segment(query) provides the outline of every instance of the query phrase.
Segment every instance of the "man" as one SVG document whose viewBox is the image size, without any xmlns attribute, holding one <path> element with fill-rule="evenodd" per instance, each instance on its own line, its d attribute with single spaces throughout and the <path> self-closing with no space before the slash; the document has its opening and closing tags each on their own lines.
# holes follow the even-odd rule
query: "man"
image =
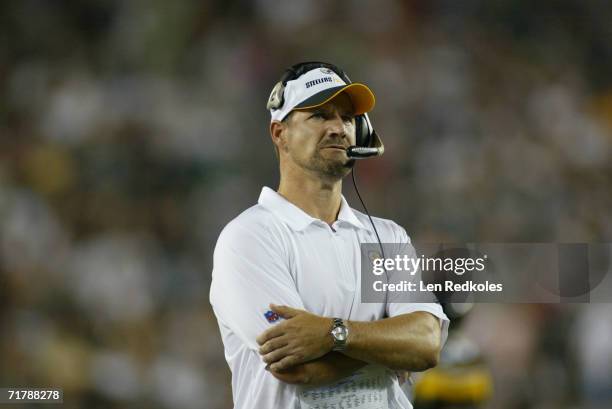
<svg viewBox="0 0 612 409">
<path fill-rule="evenodd" d="M 377 233 L 383 243 L 410 243 L 405 230 L 390 220 L 373 218 L 374 230 L 367 216 L 350 208 L 341 193 L 342 179 L 351 171 L 354 161 L 347 156 L 347 148 L 356 144 L 356 125 L 363 126 L 363 115 L 372 109 L 375 101 L 372 92 L 363 84 L 351 83 L 337 67 L 323 63 L 302 63 L 291 68 L 273 90 L 268 105 L 271 113 L 270 134 L 280 162 L 280 182 L 277 192 L 264 186 L 258 204 L 245 211 L 225 227 L 216 245 L 210 299 L 218 321 L 225 348 L 225 355 L 232 372 L 232 385 L 235 408 L 408 408 L 412 407 L 398 384 L 397 371 L 421 371 L 435 366 L 447 331 L 448 320 L 438 304 L 398 303 L 362 303 L 360 297 L 360 243 L 377 243 Z"/>
</svg>

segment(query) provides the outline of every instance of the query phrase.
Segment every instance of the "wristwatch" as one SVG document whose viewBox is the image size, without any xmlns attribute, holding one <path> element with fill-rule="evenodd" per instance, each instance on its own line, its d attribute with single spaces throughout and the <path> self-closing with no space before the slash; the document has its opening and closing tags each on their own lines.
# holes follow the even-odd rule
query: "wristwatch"
<svg viewBox="0 0 612 409">
<path fill-rule="evenodd" d="M 334 318 L 332 327 L 331 332 L 332 337 L 334 341 L 334 345 L 331 351 L 342 351 L 346 348 L 347 340 L 349 333 L 348 329 L 341 318 Z"/>
</svg>

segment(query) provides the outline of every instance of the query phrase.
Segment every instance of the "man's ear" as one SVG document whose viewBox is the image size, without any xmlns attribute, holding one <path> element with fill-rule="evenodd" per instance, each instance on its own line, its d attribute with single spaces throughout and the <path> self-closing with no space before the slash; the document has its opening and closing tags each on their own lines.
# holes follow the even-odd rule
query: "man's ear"
<svg viewBox="0 0 612 409">
<path fill-rule="evenodd" d="M 274 121 L 270 123 L 270 135 L 273 143 L 276 148 L 277 152 L 280 150 L 285 150 L 286 136 L 285 136 L 287 125 L 279 121 Z"/>
</svg>

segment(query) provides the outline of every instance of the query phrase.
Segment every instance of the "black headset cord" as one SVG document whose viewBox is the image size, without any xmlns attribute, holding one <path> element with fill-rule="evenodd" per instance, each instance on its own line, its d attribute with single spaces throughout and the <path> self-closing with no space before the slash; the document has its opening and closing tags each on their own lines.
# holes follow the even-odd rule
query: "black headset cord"
<svg viewBox="0 0 612 409">
<path fill-rule="evenodd" d="M 381 251 L 383 259 L 385 258 L 384 251 L 381 240 L 375 225 L 371 216 L 359 192 L 356 180 L 355 172 L 356 164 L 352 169 L 351 173 L 353 185 L 360 202 L 367 215 L 372 226 L 378 241 Z"/>
<path fill-rule="evenodd" d="M 383 260 L 386 259 L 383 246 L 379 235 L 375 225 L 371 216 L 359 192 L 356 180 L 355 172 L 356 164 L 355 164 L 352 169 L 351 173 L 353 185 L 356 193 L 362 206 L 366 213 L 372 226 L 379 244 L 380 249 Z M 385 272 L 385 276 L 387 280 L 387 284 L 389 281 L 388 273 L 384 265 L 384 261 L 383 263 L 383 268 Z M 388 298 L 388 291 L 385 291 L 385 304 L 387 304 Z"/>
</svg>

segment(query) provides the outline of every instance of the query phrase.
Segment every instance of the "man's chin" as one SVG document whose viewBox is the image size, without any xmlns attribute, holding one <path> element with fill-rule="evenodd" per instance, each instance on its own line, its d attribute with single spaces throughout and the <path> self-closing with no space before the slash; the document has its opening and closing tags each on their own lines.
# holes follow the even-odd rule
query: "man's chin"
<svg viewBox="0 0 612 409">
<path fill-rule="evenodd" d="M 352 169 L 355 163 L 355 159 L 346 159 L 341 162 L 330 163 L 323 172 L 326 176 L 341 179 L 348 175 Z"/>
<path fill-rule="evenodd" d="M 352 169 L 356 163 L 356 159 L 349 159 L 344 163 L 344 167 L 348 169 Z"/>
<path fill-rule="evenodd" d="M 349 174 L 355 163 L 355 159 L 348 159 L 345 154 L 341 156 L 343 157 L 334 155 L 335 158 L 319 156 L 318 158 L 311 162 L 309 168 L 316 171 L 326 178 L 342 179 Z"/>
</svg>

